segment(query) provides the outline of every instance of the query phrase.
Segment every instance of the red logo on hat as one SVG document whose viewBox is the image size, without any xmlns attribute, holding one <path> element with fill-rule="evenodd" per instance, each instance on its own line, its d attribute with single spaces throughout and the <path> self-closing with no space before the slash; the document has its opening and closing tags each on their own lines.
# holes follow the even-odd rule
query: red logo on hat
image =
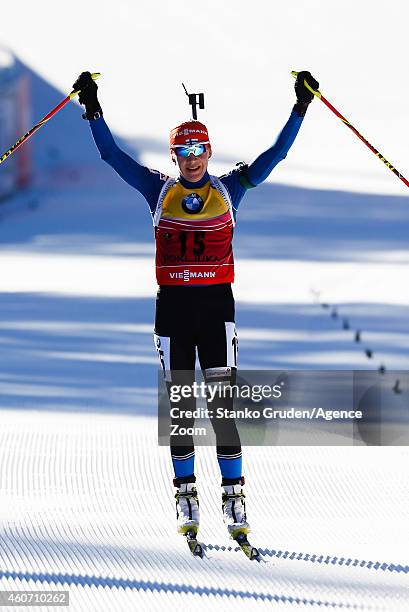
<svg viewBox="0 0 409 612">
<path fill-rule="evenodd" d="M 209 143 L 209 137 L 207 127 L 199 121 L 191 120 L 192 121 L 185 122 L 172 129 L 170 133 L 170 147 L 189 145 L 193 143 Z"/>
</svg>

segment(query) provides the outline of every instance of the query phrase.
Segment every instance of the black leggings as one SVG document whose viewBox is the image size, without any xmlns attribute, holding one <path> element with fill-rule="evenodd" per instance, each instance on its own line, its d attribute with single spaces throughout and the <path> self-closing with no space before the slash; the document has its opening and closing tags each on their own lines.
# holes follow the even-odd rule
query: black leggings
<svg viewBox="0 0 409 612">
<path fill-rule="evenodd" d="M 234 383 L 237 364 L 237 337 L 235 327 L 235 305 L 230 283 L 217 285 L 188 287 L 180 286 L 161 286 L 158 291 L 156 303 L 155 332 L 155 340 L 162 367 L 167 375 L 167 380 L 173 384 L 191 384 L 194 379 L 195 364 L 197 351 L 200 365 L 206 381 L 224 381 Z M 241 453 L 240 439 L 234 419 L 212 418 L 211 422 L 216 435 L 217 452 L 218 456 L 233 456 Z M 171 445 L 172 457 L 183 457 L 194 451 L 193 436 L 187 435 L 178 437 L 178 445 Z M 183 410 L 195 410 L 195 398 L 182 398 L 177 407 Z M 193 427 L 194 419 L 177 419 L 177 424 L 182 427 Z M 223 400 L 223 407 L 231 410 L 234 404 L 229 397 Z M 215 397 L 218 407 L 221 399 Z M 213 409 L 208 400 L 208 409 Z"/>
</svg>

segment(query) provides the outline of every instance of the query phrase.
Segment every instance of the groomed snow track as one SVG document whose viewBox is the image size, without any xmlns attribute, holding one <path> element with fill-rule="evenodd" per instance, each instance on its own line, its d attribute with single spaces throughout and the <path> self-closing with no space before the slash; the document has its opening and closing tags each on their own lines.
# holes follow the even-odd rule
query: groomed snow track
<svg viewBox="0 0 409 612">
<path fill-rule="evenodd" d="M 344 448 L 247 448 L 251 461 L 246 463 L 248 513 L 253 527 L 253 542 L 260 547 L 265 563 L 250 562 L 227 537 L 221 520 L 219 477 L 213 448 L 201 447 L 198 451 L 198 484 L 202 516 L 201 540 L 207 545 L 207 559 L 192 559 L 183 539 L 175 533 L 173 493 L 167 448 L 157 448 L 155 418 L 25 411 L 2 411 L 0 462 L 2 488 L 0 573 L 2 589 L 69 589 L 71 611 L 173 610 L 186 608 L 198 610 L 287 609 L 408 610 L 408 566 L 403 564 L 407 548 L 407 483 L 405 472 L 409 453 L 403 448 Z"/>
</svg>

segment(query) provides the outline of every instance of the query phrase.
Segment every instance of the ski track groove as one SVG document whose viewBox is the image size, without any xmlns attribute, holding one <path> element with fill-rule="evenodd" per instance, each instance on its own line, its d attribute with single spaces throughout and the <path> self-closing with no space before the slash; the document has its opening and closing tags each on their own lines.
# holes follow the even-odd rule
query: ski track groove
<svg viewBox="0 0 409 612">
<path fill-rule="evenodd" d="M 365 607 L 359 604 L 339 603 L 323 600 L 258 592 L 215 587 L 201 587 L 184 584 L 175 584 L 156 581 L 132 580 L 123 578 L 103 577 L 84 575 L 35 573 L 31 574 L 19 572 L 0 572 L 0 579 L 28 580 L 42 583 L 58 585 L 104 586 L 110 589 L 117 588 L 127 588 L 144 591 L 151 591 L 179 593 L 192 593 L 202 596 L 215 596 L 219 595 L 236 598 L 262 600 L 287 603 L 292 603 L 344 609 L 365 610 L 376 610 L 381 608 L 375 607 Z"/>
<path fill-rule="evenodd" d="M 280 550 L 276 551 L 260 547 L 257 547 L 260 552 L 263 556 L 273 557 L 294 560 L 300 560 L 320 564 L 342 565 L 354 567 L 358 567 L 370 569 L 401 573 L 409 573 L 409 566 L 403 566 L 399 564 L 388 563 L 376 561 L 377 562 L 341 557 L 320 555 L 308 553 L 284 551 Z M 238 552 L 241 548 L 233 546 L 221 546 L 216 544 L 206 543 L 206 549 L 212 550 L 231 551 Z"/>
</svg>

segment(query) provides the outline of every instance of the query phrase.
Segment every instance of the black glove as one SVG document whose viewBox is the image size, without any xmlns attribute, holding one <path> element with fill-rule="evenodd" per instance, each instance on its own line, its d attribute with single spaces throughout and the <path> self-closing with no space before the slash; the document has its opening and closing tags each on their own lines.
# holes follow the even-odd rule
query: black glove
<svg viewBox="0 0 409 612">
<path fill-rule="evenodd" d="M 102 110 L 97 95 L 98 86 L 92 78 L 90 71 L 82 72 L 73 85 L 73 90 L 76 91 L 80 90 L 79 99 L 80 104 L 84 105 L 86 112 L 83 116 L 84 119 L 92 120 L 102 116 Z"/>
<path fill-rule="evenodd" d="M 315 96 L 306 88 L 304 84 L 304 80 L 309 84 L 312 89 L 317 90 L 319 89 L 319 84 L 311 74 L 309 71 L 302 71 L 298 73 L 295 84 L 295 90 L 297 98 L 297 102 L 294 107 L 293 110 L 297 112 L 300 116 L 304 116 L 309 105 Z"/>
</svg>

